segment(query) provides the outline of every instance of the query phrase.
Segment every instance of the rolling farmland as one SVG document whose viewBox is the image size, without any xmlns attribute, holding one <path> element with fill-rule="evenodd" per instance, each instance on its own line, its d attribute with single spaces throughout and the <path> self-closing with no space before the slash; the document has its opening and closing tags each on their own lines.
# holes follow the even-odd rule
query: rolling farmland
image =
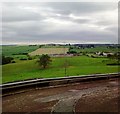
<svg viewBox="0 0 120 114">
<path fill-rule="evenodd" d="M 38 55 L 47 54 L 51 55 L 58 54 L 63 54 L 63 55 L 69 51 L 69 49 L 66 45 L 65 49 L 64 47 L 57 47 L 53 46 L 49 47 L 44 47 L 44 46 L 40 48 L 38 45 L 35 45 L 31 46 L 3 46 L 3 52 L 2 52 L 4 56 L 9 56 L 14 58 L 15 63 L 13 63 L 2 65 L 0 67 L 2 67 L 2 74 L 3 72 L 2 79 L 2 83 L 5 83 L 15 81 L 30 79 L 37 78 L 49 78 L 64 77 L 65 75 L 65 62 L 67 62 L 66 71 L 66 75 L 69 76 L 77 76 L 91 74 L 111 73 L 119 72 L 118 71 L 118 65 L 108 65 L 106 64 L 117 63 L 117 60 L 113 59 L 110 59 L 106 57 L 100 56 L 102 57 L 97 57 L 93 58 L 90 56 L 83 55 L 77 56 L 66 57 L 62 56 L 58 57 L 51 57 L 52 61 L 52 62 L 49 67 L 48 67 L 45 69 L 40 68 L 36 61 L 38 60 L 39 56 L 35 56 Z M 91 52 L 96 49 L 97 52 L 98 47 L 94 47 L 96 48 L 90 48 L 89 51 Z M 87 48 L 83 49 L 76 49 L 80 51 L 81 50 L 89 54 L 89 52 L 86 52 Z M 28 58 L 28 54 L 33 57 L 30 61 Z M 101 47 L 102 52 L 103 51 L 107 48 L 104 47 Z M 21 60 L 22 57 L 25 60 Z"/>
</svg>

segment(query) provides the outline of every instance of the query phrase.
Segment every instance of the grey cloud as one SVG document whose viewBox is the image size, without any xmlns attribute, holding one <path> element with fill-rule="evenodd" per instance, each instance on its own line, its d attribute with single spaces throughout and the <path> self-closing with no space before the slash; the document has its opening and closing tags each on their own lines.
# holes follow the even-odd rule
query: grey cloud
<svg viewBox="0 0 120 114">
<path fill-rule="evenodd" d="M 44 34 L 40 34 L 39 31 L 30 31 L 26 33 L 27 32 L 20 32 L 16 35 L 15 33 L 13 36 L 14 41 L 16 37 L 18 37 L 18 41 L 34 41 L 38 42 L 42 41 L 40 42 L 45 41 L 53 41 L 54 43 L 54 40 L 59 40 L 57 41 L 61 40 L 63 43 L 65 39 L 66 40 L 69 42 L 70 41 L 86 41 L 86 42 L 90 41 L 88 42 L 93 41 L 97 41 L 101 42 L 108 41 L 108 38 L 110 42 L 112 42 L 116 39 L 118 38 L 113 34 L 111 33 L 107 34 L 109 33 L 95 32 L 96 31 L 90 32 L 93 30 L 89 31 L 82 31 L 78 32 L 74 31 L 70 30 L 72 31 L 60 31 L 53 33 Z M 10 40 L 8 36 L 7 40 Z"/>
<path fill-rule="evenodd" d="M 8 7 L 4 6 L 2 10 L 2 21 L 5 22 L 14 22 L 19 21 L 17 22 L 24 21 L 33 21 L 34 19 L 34 21 L 38 20 L 45 19 L 45 17 L 43 17 L 39 14 L 34 12 L 34 13 L 31 11 L 23 9 L 18 6 L 18 7 L 14 5 L 12 6 L 11 7 L 11 3 Z"/>
<path fill-rule="evenodd" d="M 84 13 L 82 14 L 88 13 L 92 13 L 96 12 L 94 13 L 101 11 L 99 12 L 107 10 L 112 10 L 116 9 L 117 5 L 117 4 L 110 2 L 106 3 L 108 2 L 99 2 L 101 3 L 93 2 L 63 2 L 57 3 L 57 2 L 55 3 L 47 3 L 46 6 L 51 7 L 60 13 L 61 12 L 62 14 L 66 14 L 75 13 L 79 14 Z"/>
<path fill-rule="evenodd" d="M 92 20 L 86 19 L 74 19 L 73 21 L 77 23 L 82 23 L 80 24 L 84 23 L 88 23 Z"/>
<path fill-rule="evenodd" d="M 22 42 L 34 42 L 38 43 L 45 42 L 53 42 L 58 41 L 58 43 L 66 41 L 71 42 L 99 42 L 103 42 L 103 43 L 108 41 L 112 43 L 118 42 L 117 41 L 117 33 L 116 24 L 113 23 L 116 21 L 106 20 L 102 19 L 98 17 L 96 19 L 96 15 L 96 14 L 101 13 L 105 14 L 104 13 L 104 11 L 111 11 L 115 9 L 116 9 L 117 5 L 112 3 L 93 3 L 95 2 L 87 3 L 85 2 L 81 3 L 77 3 L 71 2 L 73 3 L 67 3 L 64 2 L 60 3 L 39 3 L 37 4 L 19 3 L 4 4 L 3 9 L 3 26 L 2 24 L 3 30 L 3 42 L 17 42 L 15 43 Z M 104 30 L 100 30 L 100 26 L 101 27 L 103 26 L 108 27 Z M 69 16 L 72 14 L 78 17 L 78 18 L 73 18 Z M 94 29 L 93 29 L 89 26 L 98 26 L 98 28 Z M 47 19 L 54 19 L 53 22 L 51 21 L 46 22 Z M 64 24 L 64 21 L 70 23 Z M 83 27 L 82 24 L 87 24 Z M 89 17 L 91 18 L 85 18 L 87 17 L 85 16 Z M 55 23 L 54 20 L 58 22 Z M 96 22 L 95 19 L 97 20 Z"/>
<path fill-rule="evenodd" d="M 116 36 L 118 35 L 118 27 L 116 26 L 111 26 L 107 28 L 108 30 L 117 35 Z"/>
</svg>

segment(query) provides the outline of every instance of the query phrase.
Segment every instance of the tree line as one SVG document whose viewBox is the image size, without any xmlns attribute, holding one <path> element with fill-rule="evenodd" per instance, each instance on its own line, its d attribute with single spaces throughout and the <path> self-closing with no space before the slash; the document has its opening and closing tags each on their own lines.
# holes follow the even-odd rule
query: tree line
<svg viewBox="0 0 120 114">
<path fill-rule="evenodd" d="M 2 57 L 1 56 L 0 61 L 1 59 L 0 64 L 5 65 L 3 64 L 13 63 L 16 61 L 12 61 L 15 59 L 11 57 L 5 57 L 3 54 Z"/>
</svg>

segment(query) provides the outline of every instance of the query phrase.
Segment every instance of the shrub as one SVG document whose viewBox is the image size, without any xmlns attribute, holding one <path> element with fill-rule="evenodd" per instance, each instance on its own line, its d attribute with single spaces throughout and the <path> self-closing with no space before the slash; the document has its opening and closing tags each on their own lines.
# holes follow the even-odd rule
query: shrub
<svg viewBox="0 0 120 114">
<path fill-rule="evenodd" d="M 91 55 L 92 58 L 97 58 L 93 55 Z"/>
<path fill-rule="evenodd" d="M 77 54 L 77 52 L 75 51 L 70 51 L 67 53 L 72 54 Z"/>
<path fill-rule="evenodd" d="M 12 62 L 13 58 L 12 57 L 8 57 L 2 56 L 2 65 L 7 64 Z"/>
<path fill-rule="evenodd" d="M 14 61 L 10 62 L 13 63 L 17 63 Z"/>
<path fill-rule="evenodd" d="M 31 58 L 29 55 L 28 60 L 32 60 L 32 56 Z"/>
<path fill-rule="evenodd" d="M 26 58 L 22 58 L 19 60 L 28 60 Z"/>
</svg>

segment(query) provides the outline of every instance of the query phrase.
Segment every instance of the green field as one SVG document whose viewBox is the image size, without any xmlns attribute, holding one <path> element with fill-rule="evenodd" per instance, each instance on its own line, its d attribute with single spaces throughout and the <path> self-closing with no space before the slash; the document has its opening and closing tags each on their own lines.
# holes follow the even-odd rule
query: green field
<svg viewBox="0 0 120 114">
<path fill-rule="evenodd" d="M 0 67 L 2 67 L 2 79 L 3 83 L 4 83 L 21 80 L 36 78 L 49 78 L 64 77 L 65 75 L 65 68 L 64 64 L 66 60 L 68 65 L 67 68 L 67 76 L 71 76 L 82 75 L 90 74 L 109 73 L 118 72 L 118 67 L 117 65 L 109 66 L 105 64 L 109 63 L 114 63 L 115 61 L 116 60 L 111 60 L 107 58 L 102 57 L 98 58 L 94 58 L 85 56 L 79 56 L 59 58 L 52 58 L 52 62 L 50 66 L 46 69 L 40 69 L 40 68 L 36 62 L 37 61 L 34 57 L 34 60 L 23 60 L 25 61 L 20 60 L 21 58 L 25 59 L 29 58 L 27 56 L 27 54 L 34 51 L 39 48 L 39 45 L 35 45 L 31 46 L 27 45 L 21 46 L 15 45 L 17 46 L 4 46 L 0 47 L 1 50 L 2 48 L 2 53 L 4 56 L 8 56 L 13 57 L 16 63 L 7 64 Z M 74 50 L 80 53 L 81 52 L 85 52 L 88 54 L 99 51 L 102 52 L 116 52 L 119 50 L 115 48 L 113 48 L 111 49 L 103 46 L 101 47 L 78 49 L 74 47 L 73 48 L 72 50 Z M 58 48 L 59 46 L 43 46 L 40 48 L 51 48 Z M 61 48 L 63 47 L 62 45 Z"/>
<path fill-rule="evenodd" d="M 40 47 L 36 45 L 34 46 L 29 46 L 27 45 L 23 46 L 15 45 L 17 46 L 12 45 L 14 46 L 4 46 L 0 47 L 1 50 L 2 48 L 2 53 L 4 56 L 8 56 L 12 57 L 16 59 L 25 58 L 27 58 L 27 56 L 22 53 L 29 53 L 33 51 L 34 51 Z"/>
<path fill-rule="evenodd" d="M 82 52 L 80 53 L 84 52 L 88 53 L 101 52 L 113 52 L 114 53 L 119 51 L 118 48 L 108 48 L 105 46 L 100 46 L 102 47 L 98 46 L 94 48 L 86 48 L 82 49 L 82 48 L 79 49 L 75 48 L 71 49 L 71 51 L 75 51 L 79 53 Z"/>
<path fill-rule="evenodd" d="M 48 78 L 63 77 L 65 76 L 65 72 L 64 63 L 66 60 L 68 64 L 67 69 L 67 76 L 71 76 L 82 75 L 91 74 L 108 73 L 118 72 L 118 66 L 111 66 L 105 65 L 110 62 L 112 62 L 109 59 L 105 58 L 93 58 L 85 56 L 78 56 L 76 57 L 57 58 L 52 58 L 52 62 L 48 69 L 40 69 L 37 63 L 36 64 L 36 60 L 32 60 L 20 61 L 16 63 L 7 64 L 2 66 L 2 79 L 3 83 L 15 81 L 28 79 L 37 78 Z"/>
</svg>

